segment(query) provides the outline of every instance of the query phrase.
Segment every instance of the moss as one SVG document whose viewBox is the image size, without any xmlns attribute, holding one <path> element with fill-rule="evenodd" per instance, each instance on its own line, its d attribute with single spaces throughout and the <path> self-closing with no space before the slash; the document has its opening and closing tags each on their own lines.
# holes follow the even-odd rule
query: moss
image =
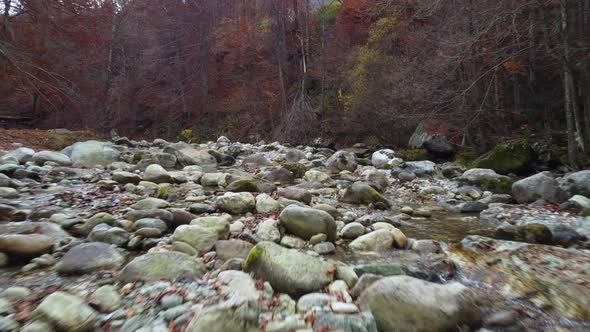
<svg viewBox="0 0 590 332">
<path fill-rule="evenodd" d="M 469 152 L 465 151 L 466 152 L 461 152 L 454 162 L 455 165 L 465 166 L 469 166 L 473 161 L 477 159 L 477 157 L 473 152 Z"/>
<path fill-rule="evenodd" d="M 263 250 L 257 245 L 252 248 L 249 253 L 247 257 L 242 264 L 242 266 L 243 270 L 248 271 L 258 260 L 262 255 L 263 254 Z"/>
<path fill-rule="evenodd" d="M 173 187 L 168 184 L 163 184 L 165 185 L 160 185 L 158 186 L 158 190 L 157 197 L 161 199 L 167 199 L 174 191 Z"/>
<path fill-rule="evenodd" d="M 303 177 L 306 171 L 308 170 L 306 166 L 302 164 L 298 163 L 279 162 L 280 165 L 284 168 L 290 171 L 294 174 L 295 178 L 299 178 Z"/>
<path fill-rule="evenodd" d="M 460 185 L 461 184 L 474 185 L 478 187 L 483 190 L 486 190 L 502 194 L 511 194 L 513 181 L 509 178 L 505 177 L 500 177 L 496 179 L 488 179 L 477 181 L 469 181 L 459 180 Z"/>
<path fill-rule="evenodd" d="M 525 225 L 522 229 L 522 236 L 525 241 L 530 243 L 549 244 L 553 243 L 553 239 L 551 231 L 546 225 L 537 223 L 532 223 L 534 224 L 529 224 Z"/>
<path fill-rule="evenodd" d="M 57 151 L 62 149 L 75 143 L 86 140 L 101 140 L 100 136 L 91 132 L 82 132 L 60 133 L 56 133 L 48 132 L 44 140 L 44 144 L 48 149 Z"/>
<path fill-rule="evenodd" d="M 404 149 L 400 150 L 395 151 L 396 158 L 397 156 L 405 161 L 418 161 L 429 160 L 430 157 L 428 153 L 425 149 Z"/>
<path fill-rule="evenodd" d="M 229 184 L 226 188 L 227 191 L 236 192 L 260 192 L 262 191 L 260 187 L 256 182 L 255 180 L 251 180 L 245 179 L 243 180 L 238 180 L 233 182 Z"/>
<path fill-rule="evenodd" d="M 493 149 L 478 158 L 473 162 L 472 167 L 479 168 L 485 168 L 492 169 L 497 172 L 502 174 L 515 173 L 522 173 L 527 171 L 530 163 L 534 158 L 533 152 L 529 144 L 528 140 L 524 139 L 513 142 L 496 145 Z"/>
<path fill-rule="evenodd" d="M 144 156 L 148 155 L 152 155 L 153 154 L 149 151 L 145 150 L 140 150 L 135 152 L 133 158 L 133 162 L 136 163 L 143 159 Z"/>
</svg>

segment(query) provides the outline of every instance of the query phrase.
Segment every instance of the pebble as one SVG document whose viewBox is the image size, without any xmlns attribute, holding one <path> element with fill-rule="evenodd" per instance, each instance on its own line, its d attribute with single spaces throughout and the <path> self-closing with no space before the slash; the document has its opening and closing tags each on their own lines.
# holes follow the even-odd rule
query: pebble
<svg viewBox="0 0 590 332">
<path fill-rule="evenodd" d="M 183 299 L 180 295 L 176 294 L 170 294 L 162 297 L 160 301 L 160 305 L 165 309 L 172 308 L 180 305 L 183 303 Z"/>
<path fill-rule="evenodd" d="M 317 244 L 313 246 L 313 250 L 317 253 L 321 255 L 324 255 L 329 254 L 334 252 L 336 248 L 334 244 L 330 242 L 323 242 Z"/>
<path fill-rule="evenodd" d="M 354 304 L 352 303 L 338 302 L 334 302 L 336 303 L 331 303 L 331 308 L 333 312 L 338 313 L 344 313 L 348 314 L 357 313 L 360 311 L 358 307 Z"/>
</svg>

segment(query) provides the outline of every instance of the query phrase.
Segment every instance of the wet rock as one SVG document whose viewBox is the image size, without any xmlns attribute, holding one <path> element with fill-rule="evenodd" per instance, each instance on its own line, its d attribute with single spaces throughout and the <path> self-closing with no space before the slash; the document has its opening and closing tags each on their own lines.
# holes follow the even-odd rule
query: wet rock
<svg viewBox="0 0 590 332">
<path fill-rule="evenodd" d="M 417 240 L 412 242 L 412 244 L 411 249 L 421 254 L 441 253 L 441 248 L 439 243 L 435 241 L 431 240 Z"/>
<path fill-rule="evenodd" d="M 577 195 L 590 196 L 590 170 L 585 170 L 577 172 L 570 173 L 563 177 L 560 182 L 561 189 L 572 195 Z"/>
<path fill-rule="evenodd" d="M 512 185 L 512 196 L 520 203 L 531 203 L 541 199 L 551 203 L 561 203 L 567 198 L 565 192 L 559 187 L 559 183 L 552 177 L 551 177 L 549 172 L 542 172 L 518 181 Z"/>
<path fill-rule="evenodd" d="M 551 229 L 552 237 L 552 243 L 558 245 L 566 247 L 585 241 L 586 237 L 580 234 L 573 228 L 567 225 L 560 224 L 555 226 Z"/>
<path fill-rule="evenodd" d="M 326 162 L 327 169 L 334 173 L 337 173 L 341 171 L 348 171 L 353 172 L 356 170 L 357 164 L 356 156 L 352 153 L 344 151 L 338 151 L 331 156 Z"/>
<path fill-rule="evenodd" d="M 429 208 L 424 207 L 414 210 L 413 215 L 413 216 L 418 217 L 430 218 L 432 215 L 432 210 Z"/>
<path fill-rule="evenodd" d="M 193 318 L 187 327 L 186 332 L 219 331 L 259 332 L 258 318 L 260 310 L 255 302 L 256 301 L 240 300 L 237 301 L 230 301 L 204 309 L 201 313 Z"/>
<path fill-rule="evenodd" d="M 30 257 L 39 256 L 43 254 L 51 252 L 54 244 L 54 239 L 49 236 L 41 234 L 7 234 L 3 235 L 0 235 L 0 252 L 22 257 Z"/>
<path fill-rule="evenodd" d="M 90 141 L 85 142 L 79 142 L 65 149 L 64 152 L 69 156 L 76 167 L 88 167 L 105 166 L 118 160 L 120 152 L 113 148 L 112 144 L 108 142 Z"/>
<path fill-rule="evenodd" d="M 312 199 L 311 193 L 307 190 L 301 188 L 293 187 L 288 187 L 284 188 L 279 188 L 278 191 L 279 196 L 289 199 L 294 200 L 305 203 L 306 204 L 310 204 L 311 202 L 311 197 Z"/>
<path fill-rule="evenodd" d="M 393 244 L 393 237 L 390 231 L 382 229 L 380 230 L 374 231 L 361 236 L 352 241 L 348 247 L 354 250 L 365 251 L 383 251 L 391 249 Z"/>
<path fill-rule="evenodd" d="M 117 227 L 112 227 L 106 224 L 100 224 L 95 227 L 88 236 L 89 240 L 97 242 L 102 242 L 122 247 L 126 245 L 130 237 L 130 233 L 121 228 Z"/>
<path fill-rule="evenodd" d="M 461 209 L 461 213 L 479 213 L 487 209 L 488 205 L 481 202 L 475 201 L 473 202 L 467 202 L 462 204 Z"/>
<path fill-rule="evenodd" d="M 255 206 L 255 201 L 254 197 L 251 193 L 245 192 L 236 193 L 228 192 L 222 196 L 218 197 L 216 203 L 216 207 L 221 210 L 227 212 L 234 214 L 242 214 L 254 210 Z"/>
<path fill-rule="evenodd" d="M 98 242 L 91 243 L 84 243 L 76 246 L 69 250 L 56 265 L 56 271 L 61 274 L 82 274 L 96 271 L 116 269 L 120 267 L 124 262 L 123 256 L 115 249 L 106 243 Z"/>
<path fill-rule="evenodd" d="M 173 181 L 171 175 L 161 166 L 157 164 L 152 164 L 147 167 L 144 173 L 143 180 L 151 182 L 158 184 L 163 183 L 172 183 Z"/>
<path fill-rule="evenodd" d="M 384 276 L 388 276 L 405 275 L 406 273 L 403 266 L 399 264 L 395 263 L 369 263 L 371 264 L 359 265 L 354 268 L 355 273 L 360 277 L 366 274 L 370 274 L 379 276 L 383 277 Z"/>
<path fill-rule="evenodd" d="M 454 146 L 445 135 L 436 135 L 426 140 L 423 144 L 423 148 L 425 148 L 432 157 L 446 159 L 454 157 L 456 151 Z"/>
<path fill-rule="evenodd" d="M 314 244 L 312 250 L 321 255 L 327 255 L 332 253 L 335 252 L 336 248 L 334 244 L 330 242 L 321 242 L 323 243 Z"/>
<path fill-rule="evenodd" d="M 395 276 L 381 279 L 376 281 L 363 292 L 359 299 L 360 307 L 365 310 L 370 310 L 375 318 L 379 330 L 388 331 L 414 331 L 418 330 L 429 331 L 445 331 L 463 325 L 478 326 L 480 322 L 480 314 L 479 309 L 475 302 L 475 295 L 470 289 L 458 283 L 453 283 L 442 285 L 432 283 L 406 276 Z"/>
<path fill-rule="evenodd" d="M 98 323 L 98 317 L 97 313 L 79 298 L 64 292 L 59 291 L 53 293 L 44 299 L 38 307 L 33 312 L 34 317 L 38 317 L 47 321 L 57 330 L 62 331 L 80 332 L 93 331 Z"/>
<path fill-rule="evenodd" d="M 171 238 L 172 241 L 178 241 L 183 242 L 189 245 L 199 252 L 204 253 L 210 250 L 215 244 L 218 239 L 218 233 L 215 229 L 211 228 L 204 227 L 199 225 L 181 225 L 176 229 Z"/>
<path fill-rule="evenodd" d="M 359 183 L 357 182 L 346 188 L 344 193 L 340 200 L 345 203 L 356 204 L 362 204 L 381 203 L 388 207 L 390 206 L 389 201 L 376 190 L 367 183 Z"/>
<path fill-rule="evenodd" d="M 292 205 L 285 208 L 279 216 L 280 222 L 290 234 L 293 234 L 307 240 L 318 233 L 322 233 L 327 235 L 329 241 L 334 241 L 336 238 L 336 224 L 333 217 L 326 212 L 320 210 L 309 208 L 305 208 Z"/>
<path fill-rule="evenodd" d="M 529 223 L 519 228 L 519 233 L 521 233 L 521 237 L 524 241 L 529 243 L 550 244 L 553 242 L 553 235 L 549 227 L 543 224 L 537 223 Z"/>
<path fill-rule="evenodd" d="M 286 249 L 271 242 L 260 242 L 250 252 L 243 265 L 245 271 L 251 272 L 269 282 L 276 291 L 283 292 L 292 295 L 299 295 L 312 292 L 320 289 L 328 285 L 333 280 L 329 271 L 333 268 L 331 264 L 325 262 L 320 259 L 298 251 L 293 249 Z"/>
<path fill-rule="evenodd" d="M 201 277 L 205 272 L 205 267 L 197 260 L 188 255 L 178 252 L 157 252 L 155 253 L 149 253 L 138 257 L 134 259 L 121 270 L 119 277 L 120 282 L 125 283 L 131 282 L 137 280 L 142 280 L 148 282 L 152 282 L 164 279 L 171 280 L 186 279 L 192 279 Z"/>
</svg>

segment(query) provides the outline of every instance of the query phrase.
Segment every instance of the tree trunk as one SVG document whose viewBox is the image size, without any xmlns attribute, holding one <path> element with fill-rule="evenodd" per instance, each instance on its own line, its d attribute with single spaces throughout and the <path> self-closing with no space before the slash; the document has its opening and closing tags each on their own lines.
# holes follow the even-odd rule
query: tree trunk
<svg viewBox="0 0 590 332">
<path fill-rule="evenodd" d="M 563 45 L 562 68 L 564 95 L 564 107 L 566 114 L 567 133 L 568 141 L 568 158 L 570 163 L 573 167 L 577 167 L 576 150 L 575 116 L 574 115 L 573 99 L 572 82 L 572 76 L 571 69 L 569 64 L 570 56 L 568 32 L 568 25 L 567 0 L 560 0 L 561 32 Z"/>
</svg>

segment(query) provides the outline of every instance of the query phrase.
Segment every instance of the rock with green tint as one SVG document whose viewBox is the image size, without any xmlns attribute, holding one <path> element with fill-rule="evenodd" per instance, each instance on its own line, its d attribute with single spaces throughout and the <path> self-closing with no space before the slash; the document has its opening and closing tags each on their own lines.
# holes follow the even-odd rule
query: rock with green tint
<svg viewBox="0 0 590 332">
<path fill-rule="evenodd" d="M 115 221 L 115 217 L 110 214 L 102 212 L 94 215 L 90 218 L 86 220 L 80 228 L 80 232 L 84 235 L 88 235 L 94 228 L 96 226 L 100 224 L 106 224 L 112 226 Z"/>
<path fill-rule="evenodd" d="M 551 231 L 547 225 L 536 223 L 534 223 L 524 225 L 519 229 L 519 233 L 522 240 L 529 243 L 547 244 L 551 244 L 553 241 L 553 236 Z"/>
<path fill-rule="evenodd" d="M 329 241 L 335 241 L 337 234 L 336 224 L 334 219 L 331 215 L 324 211 L 310 208 L 301 207 L 294 205 L 290 205 L 283 210 L 279 217 L 280 222 L 287 232 L 302 238 L 308 240 L 315 235 L 321 233 L 326 234 Z"/>
<path fill-rule="evenodd" d="M 406 273 L 402 265 L 394 263 L 373 263 L 375 264 L 360 265 L 353 268 L 358 277 L 362 276 L 364 274 L 368 273 L 373 274 L 379 276 L 383 276 L 387 277 L 388 276 L 405 275 Z"/>
<path fill-rule="evenodd" d="M 501 144 L 496 145 L 493 149 L 478 158 L 473 162 L 472 167 L 477 168 L 484 168 L 491 169 L 501 174 L 518 173 L 525 172 L 530 169 L 530 164 L 534 157 L 534 154 L 527 140 L 522 140 L 514 142 Z"/>
<path fill-rule="evenodd" d="M 196 218 L 191 221 L 189 225 L 198 225 L 203 227 L 212 229 L 216 231 L 219 239 L 229 239 L 231 216 L 226 214 L 221 216 L 209 216 Z"/>
<path fill-rule="evenodd" d="M 255 198 L 251 193 L 247 192 L 234 193 L 232 192 L 227 192 L 222 196 L 218 197 L 216 203 L 216 207 L 221 210 L 227 212 L 234 214 L 243 214 L 251 211 L 255 209 Z"/>
<path fill-rule="evenodd" d="M 262 190 L 258 184 L 256 180 L 248 179 L 241 179 L 243 180 L 238 180 L 231 183 L 226 187 L 226 191 L 235 192 L 262 192 Z"/>
<path fill-rule="evenodd" d="M 273 198 L 267 194 L 261 194 L 256 197 L 256 209 L 258 213 L 266 214 L 274 210 L 280 210 L 282 206 L 280 203 Z"/>
<path fill-rule="evenodd" d="M 176 229 L 171 238 L 172 241 L 178 241 L 183 242 L 189 245 L 198 251 L 204 253 L 212 249 L 218 238 L 218 231 L 214 228 L 205 227 L 200 225 L 181 225 Z"/>
<path fill-rule="evenodd" d="M 94 331 L 98 322 L 98 314 L 94 310 L 78 297 L 64 292 L 59 291 L 53 293 L 44 299 L 38 307 L 33 311 L 33 317 L 48 321 L 57 331 L 79 332 Z"/>
<path fill-rule="evenodd" d="M 167 280 L 190 279 L 200 278 L 206 271 L 205 266 L 198 260 L 186 254 L 178 252 L 157 252 L 146 254 L 135 258 L 122 269 L 119 276 L 119 282 L 126 283 L 141 280 L 147 282 L 153 282 L 165 279 Z"/>
<path fill-rule="evenodd" d="M 132 205 L 130 207 L 136 210 L 150 210 L 161 209 L 165 208 L 169 206 L 169 202 L 166 201 L 161 199 L 149 197 L 139 201 Z"/>
<path fill-rule="evenodd" d="M 363 235 L 359 237 L 354 240 L 349 244 L 349 248 L 360 251 L 385 251 L 391 249 L 394 241 L 393 236 L 389 230 L 384 229 L 380 229 Z"/>
<path fill-rule="evenodd" d="M 363 204 L 380 203 L 384 204 L 389 208 L 390 204 L 388 200 L 376 190 L 368 184 L 366 183 L 357 182 L 348 187 L 343 195 L 340 199 L 341 202 L 353 204 Z"/>
<path fill-rule="evenodd" d="M 271 284 L 274 290 L 296 296 L 320 290 L 328 285 L 332 280 L 333 265 L 324 261 L 319 258 L 294 249 L 287 249 L 281 246 L 271 242 L 260 242 L 252 249 L 243 264 L 244 271 L 252 272 L 258 277 L 263 279 Z"/>
<path fill-rule="evenodd" d="M 228 301 L 221 304 L 209 307 L 205 309 L 193 318 L 187 327 L 186 332 L 202 332 L 206 331 L 217 332 L 256 332 L 260 331 L 258 320 L 260 309 L 255 301 L 243 299 L 233 301 Z"/>
<path fill-rule="evenodd" d="M 531 203 L 543 198 L 546 202 L 553 203 L 561 203 L 567 199 L 567 195 L 559 186 L 558 181 L 551 176 L 549 172 L 542 172 L 518 181 L 512 185 L 512 194 L 518 203 Z"/>
<path fill-rule="evenodd" d="M 478 187 L 483 190 L 487 190 L 498 193 L 504 194 L 508 194 L 512 192 L 512 187 L 513 181 L 509 177 L 497 174 L 493 169 L 487 169 L 476 168 L 465 171 L 457 180 L 460 184 L 467 185 L 473 185 Z"/>
</svg>

